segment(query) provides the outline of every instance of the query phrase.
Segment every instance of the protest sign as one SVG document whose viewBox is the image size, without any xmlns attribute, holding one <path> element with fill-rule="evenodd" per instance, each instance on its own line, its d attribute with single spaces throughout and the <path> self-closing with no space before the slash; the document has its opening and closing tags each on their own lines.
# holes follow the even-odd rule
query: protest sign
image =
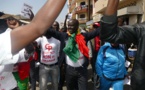
<svg viewBox="0 0 145 90">
<path fill-rule="evenodd" d="M 32 12 L 32 6 L 25 3 L 24 3 L 21 11 L 21 15 L 26 18 L 29 19 L 30 19 L 31 11 L 30 13 L 30 9 Z"/>
</svg>

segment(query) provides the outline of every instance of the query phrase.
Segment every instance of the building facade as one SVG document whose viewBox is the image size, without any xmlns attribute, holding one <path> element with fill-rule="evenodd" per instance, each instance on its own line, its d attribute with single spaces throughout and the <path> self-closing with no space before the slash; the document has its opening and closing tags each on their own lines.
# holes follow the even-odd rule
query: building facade
<svg viewBox="0 0 145 90">
<path fill-rule="evenodd" d="M 78 20 L 80 24 L 80 26 L 85 27 L 86 26 L 86 22 L 90 21 L 91 19 L 92 21 L 92 14 L 93 8 L 92 10 L 92 5 L 93 1 L 92 3 L 93 0 L 70 0 L 68 1 L 69 9 L 69 13 L 73 14 L 72 15 L 72 18 L 74 18 Z"/>
<path fill-rule="evenodd" d="M 145 17 L 144 13 L 145 7 L 144 3 L 145 5 L 145 0 L 120 0 L 119 6 L 118 9 L 118 17 L 122 17 L 124 18 L 126 23 L 124 24 L 134 25 L 132 24 L 139 23 L 145 21 Z M 106 8 L 108 0 L 93 0 L 93 6 L 94 4 L 93 9 L 93 22 L 97 22 L 101 20 L 100 19 L 102 16 Z"/>
</svg>

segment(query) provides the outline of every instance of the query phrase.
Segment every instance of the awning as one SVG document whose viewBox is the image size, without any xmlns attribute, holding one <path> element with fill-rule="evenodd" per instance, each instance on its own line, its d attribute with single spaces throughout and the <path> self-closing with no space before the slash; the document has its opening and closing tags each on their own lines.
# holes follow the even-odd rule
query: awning
<svg viewBox="0 0 145 90">
<path fill-rule="evenodd" d="M 93 20 L 89 20 L 91 21 L 86 22 L 86 25 L 90 25 L 93 24 Z"/>
<path fill-rule="evenodd" d="M 121 0 L 119 4 L 118 9 L 124 8 L 125 7 L 135 5 L 138 0 Z M 99 5 L 97 6 L 101 5 L 103 7 L 99 8 L 100 9 L 95 12 L 97 13 L 103 13 L 105 11 L 107 4 L 107 2 L 109 1 L 105 0 L 103 4 L 102 0 L 100 0 L 98 1 L 97 2 L 95 5 Z"/>
<path fill-rule="evenodd" d="M 79 27 L 86 27 L 86 24 L 79 24 Z"/>
<path fill-rule="evenodd" d="M 123 8 L 119 10 L 118 11 L 118 16 L 126 15 L 133 14 L 143 14 L 143 9 L 141 7 L 137 6 L 130 6 L 128 7 Z"/>
</svg>

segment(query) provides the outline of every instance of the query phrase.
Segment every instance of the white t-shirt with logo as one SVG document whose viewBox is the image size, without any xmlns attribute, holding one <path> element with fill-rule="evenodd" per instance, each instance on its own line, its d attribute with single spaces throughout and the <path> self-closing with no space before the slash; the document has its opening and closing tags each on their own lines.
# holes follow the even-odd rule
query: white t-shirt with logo
<svg viewBox="0 0 145 90">
<path fill-rule="evenodd" d="M 40 45 L 41 49 L 41 61 L 40 59 L 41 63 L 42 63 L 50 65 L 58 62 L 59 53 L 60 49 L 60 41 L 59 41 L 56 39 L 52 37 L 49 39 L 48 39 L 44 36 L 43 36 L 39 38 L 35 41 L 39 44 L 37 45 Z"/>
</svg>

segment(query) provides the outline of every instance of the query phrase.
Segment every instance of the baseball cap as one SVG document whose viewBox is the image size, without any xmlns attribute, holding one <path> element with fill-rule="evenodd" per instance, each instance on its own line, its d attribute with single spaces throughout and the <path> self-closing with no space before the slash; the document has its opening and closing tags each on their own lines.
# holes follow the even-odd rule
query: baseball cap
<svg viewBox="0 0 145 90">
<path fill-rule="evenodd" d="M 96 22 L 92 25 L 95 26 L 96 26 L 100 27 L 100 23 Z"/>
</svg>

